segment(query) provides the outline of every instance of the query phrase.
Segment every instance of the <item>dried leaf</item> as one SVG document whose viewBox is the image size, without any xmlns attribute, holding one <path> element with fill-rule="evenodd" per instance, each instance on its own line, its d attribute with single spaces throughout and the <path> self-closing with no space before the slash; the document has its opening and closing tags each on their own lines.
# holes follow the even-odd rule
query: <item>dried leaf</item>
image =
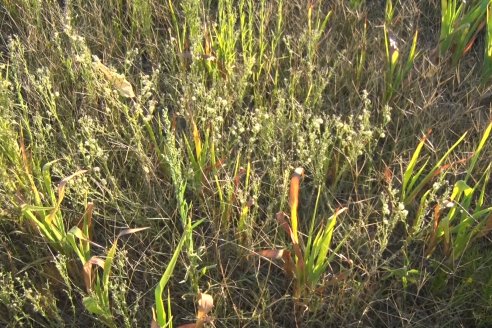
<svg viewBox="0 0 492 328">
<path fill-rule="evenodd" d="M 293 261 L 291 253 L 289 251 L 285 251 L 282 257 L 284 261 L 284 267 L 283 265 L 284 270 L 286 273 L 290 278 L 294 278 L 295 276 L 295 265 Z"/>
<path fill-rule="evenodd" d="M 85 285 L 87 292 L 90 292 L 92 288 L 94 281 L 93 273 L 92 268 L 93 265 L 97 265 L 102 268 L 104 268 L 104 260 L 98 257 L 94 256 L 86 262 L 83 266 L 83 277 Z"/>
<path fill-rule="evenodd" d="M 322 286 L 316 289 L 316 292 L 320 293 L 324 293 L 326 288 L 330 286 L 334 286 L 338 285 L 349 278 L 349 273 L 348 271 L 344 271 L 337 274 L 330 275 L 326 280 Z"/>
<path fill-rule="evenodd" d="M 200 328 L 203 327 L 204 323 L 208 322 L 210 320 L 208 314 L 212 309 L 214 306 L 213 299 L 211 295 L 204 293 L 199 293 L 198 296 L 198 307 L 197 320 L 195 326 L 196 328 Z"/>
<path fill-rule="evenodd" d="M 157 322 L 155 310 L 152 306 L 152 315 L 151 328 L 160 328 L 159 324 Z"/>
<path fill-rule="evenodd" d="M 48 225 L 52 222 L 57 213 L 60 208 L 61 203 L 64 198 L 66 184 L 71 180 L 76 177 L 81 175 L 87 172 L 87 170 L 80 170 L 69 176 L 62 179 L 58 186 L 58 197 L 57 202 L 55 206 L 50 213 L 46 216 L 45 221 Z"/>
<path fill-rule="evenodd" d="M 151 227 L 144 227 L 140 228 L 131 228 L 123 230 L 117 235 L 117 238 L 119 238 L 123 236 L 128 234 L 132 234 L 138 232 L 149 229 Z"/>
<path fill-rule="evenodd" d="M 233 180 L 234 182 L 234 189 L 235 193 L 237 193 L 239 189 L 240 179 L 245 175 L 246 171 L 246 170 L 244 167 L 240 167 L 237 174 L 235 176 Z"/>
<path fill-rule="evenodd" d="M 283 212 L 278 212 L 276 215 L 277 222 L 278 222 L 291 239 L 296 257 L 298 258 L 299 262 L 298 262 L 301 267 L 305 265 L 304 264 L 302 253 L 298 243 L 295 239 L 295 236 L 292 230 L 285 219 L 285 213 Z"/>
<path fill-rule="evenodd" d="M 344 212 L 348 210 L 348 208 L 346 207 L 341 207 L 343 208 L 338 208 L 335 213 L 336 217 L 337 216 Z"/>
<path fill-rule="evenodd" d="M 225 165 L 226 159 L 225 157 L 224 157 L 220 159 L 214 164 L 216 165 L 210 165 L 208 166 L 203 170 L 205 174 L 206 174 L 210 173 L 213 169 L 217 170 L 221 168 Z"/>
<path fill-rule="evenodd" d="M 393 173 L 390 168 L 391 167 L 386 166 L 384 172 L 384 180 L 387 185 L 391 185 L 391 184 L 393 177 Z"/>
<path fill-rule="evenodd" d="M 208 314 L 212 309 L 214 306 L 213 298 L 211 295 L 204 293 L 199 293 L 198 307 L 198 317 L 201 317 Z"/>
<path fill-rule="evenodd" d="M 86 219 L 89 227 L 93 226 L 92 225 L 92 219 L 94 207 L 94 203 L 92 202 L 88 202 L 87 205 L 86 209 L 83 215 L 77 224 L 77 226 L 81 229 L 83 229 L 84 219 Z"/>
<path fill-rule="evenodd" d="M 443 165 L 435 170 L 433 173 L 433 177 L 439 176 L 442 172 L 447 170 L 451 167 L 457 164 L 461 164 L 465 163 L 470 159 L 471 159 L 473 155 L 470 155 L 469 157 L 461 159 L 452 163 L 447 164 Z"/>
<path fill-rule="evenodd" d="M 91 291 L 93 283 L 92 274 L 92 263 L 89 262 L 91 261 L 87 261 L 83 266 L 83 277 L 86 289 L 86 291 L 89 293 Z"/>
<path fill-rule="evenodd" d="M 285 250 L 283 249 L 266 249 L 258 252 L 258 255 L 271 259 L 278 259 L 283 258 L 283 255 Z"/>
<path fill-rule="evenodd" d="M 292 231 L 288 223 L 285 219 L 285 215 L 286 216 L 284 212 L 281 211 L 276 213 L 276 219 L 279 225 L 282 227 L 289 237 L 291 237 L 292 233 Z"/>
<path fill-rule="evenodd" d="M 106 79 L 111 85 L 122 97 L 133 98 L 135 97 L 135 95 L 131 84 L 125 79 L 124 75 L 119 74 L 115 72 L 97 60 L 92 63 L 96 69 L 105 76 Z"/>
</svg>

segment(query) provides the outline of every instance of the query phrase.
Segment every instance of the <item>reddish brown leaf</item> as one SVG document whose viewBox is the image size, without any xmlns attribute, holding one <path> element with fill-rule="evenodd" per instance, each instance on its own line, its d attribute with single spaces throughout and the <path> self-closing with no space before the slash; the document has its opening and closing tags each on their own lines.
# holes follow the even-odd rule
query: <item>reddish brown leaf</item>
<svg viewBox="0 0 492 328">
<path fill-rule="evenodd" d="M 224 166 L 226 160 L 224 156 L 223 158 L 219 159 L 215 164 L 216 165 L 210 165 L 203 169 L 204 173 L 204 174 L 208 174 L 214 169 L 216 170 Z"/>
<path fill-rule="evenodd" d="M 473 155 L 473 154 L 469 156 L 469 157 L 461 159 L 452 163 L 447 164 L 443 165 L 435 170 L 433 174 L 433 177 L 435 177 L 439 175 L 444 171 L 455 165 L 464 163 L 468 161 Z"/>
<path fill-rule="evenodd" d="M 297 167 L 299 168 L 296 168 L 293 175 L 291 179 L 289 195 L 289 204 L 292 209 L 293 207 L 297 208 L 298 204 L 298 197 L 300 185 L 301 178 L 304 176 L 304 169 L 301 167 Z"/>
<path fill-rule="evenodd" d="M 298 243 L 294 237 L 294 233 L 285 219 L 285 213 L 283 212 L 277 212 L 276 217 L 277 221 L 291 239 L 293 246 L 294 252 L 298 260 L 298 265 L 300 262 L 301 266 L 304 266 L 304 263 L 302 253 Z"/>
<path fill-rule="evenodd" d="M 234 180 L 234 190 L 236 194 L 239 188 L 240 178 L 246 173 L 246 169 L 244 167 L 240 167 L 237 174 L 235 175 Z"/>
<path fill-rule="evenodd" d="M 433 231 L 434 235 L 437 231 L 438 225 L 439 225 L 440 217 L 440 212 L 441 208 L 439 204 L 437 204 L 434 209 L 434 218 Z"/>
<path fill-rule="evenodd" d="M 295 267 L 294 262 L 293 262 L 291 253 L 289 251 L 285 251 L 282 257 L 284 261 L 284 267 L 283 265 L 284 270 L 286 273 L 291 279 L 295 277 Z"/>
<path fill-rule="evenodd" d="M 422 139 L 427 140 L 430 135 L 432 134 L 432 130 L 431 128 L 427 131 L 426 135 L 424 135 Z"/>
<path fill-rule="evenodd" d="M 86 262 L 83 266 L 83 277 L 85 285 L 87 292 L 90 292 L 92 288 L 94 281 L 92 266 L 94 265 L 98 265 L 99 267 L 104 268 L 104 260 L 98 257 L 94 256 Z"/>
<path fill-rule="evenodd" d="M 387 166 L 386 165 L 384 172 L 384 179 L 387 185 L 391 185 L 391 184 L 393 177 L 393 173 L 389 167 Z"/>
<path fill-rule="evenodd" d="M 349 273 L 348 271 L 344 271 L 337 274 L 332 275 L 326 280 L 324 284 L 315 290 L 318 293 L 324 293 L 326 288 L 330 286 L 334 286 L 338 285 L 349 278 Z"/>
<path fill-rule="evenodd" d="M 266 250 L 262 250 L 258 251 L 258 255 L 271 259 L 277 260 L 278 259 L 283 258 L 284 251 L 286 250 L 282 249 L 264 249 Z"/>
<path fill-rule="evenodd" d="M 292 231 L 288 223 L 285 219 L 285 215 L 286 216 L 284 212 L 281 211 L 276 214 L 276 219 L 278 223 L 284 230 L 289 237 L 291 237 L 292 233 Z"/>
<path fill-rule="evenodd" d="M 471 49 L 479 34 L 482 29 L 483 29 L 485 25 L 485 21 L 484 19 L 476 30 L 474 34 L 463 51 L 463 52 L 462 56 L 466 55 Z"/>
</svg>

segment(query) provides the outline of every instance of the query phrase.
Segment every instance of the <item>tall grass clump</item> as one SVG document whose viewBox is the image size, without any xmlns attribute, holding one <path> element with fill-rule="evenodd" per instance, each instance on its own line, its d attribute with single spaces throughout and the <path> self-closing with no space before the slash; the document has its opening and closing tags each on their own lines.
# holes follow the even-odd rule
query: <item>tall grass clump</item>
<svg viewBox="0 0 492 328">
<path fill-rule="evenodd" d="M 456 65 L 463 55 L 469 51 L 481 29 L 483 29 L 485 22 L 487 9 L 490 4 L 487 0 L 464 2 L 452 0 L 441 2 L 441 9 L 442 13 L 440 37 L 439 42 L 439 55 L 443 58 L 450 56 L 452 65 Z"/>
</svg>

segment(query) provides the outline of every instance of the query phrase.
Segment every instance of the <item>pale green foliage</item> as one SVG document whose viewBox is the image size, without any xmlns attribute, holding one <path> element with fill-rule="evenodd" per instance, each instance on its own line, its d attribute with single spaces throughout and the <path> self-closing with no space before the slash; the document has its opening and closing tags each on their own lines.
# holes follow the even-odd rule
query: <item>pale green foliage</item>
<svg viewBox="0 0 492 328">
<path fill-rule="evenodd" d="M 2 287 L 0 290 L 0 305 L 5 307 L 6 311 L 2 311 L 2 316 L 0 319 L 0 323 L 8 327 L 14 327 L 14 325 L 35 325 L 36 323 L 52 327 L 63 324 L 63 320 L 57 306 L 57 299 L 49 289 L 49 285 L 46 285 L 37 287 L 33 285 L 28 275 L 24 273 L 15 277 L 2 266 L 0 269 L 0 283 Z"/>
</svg>

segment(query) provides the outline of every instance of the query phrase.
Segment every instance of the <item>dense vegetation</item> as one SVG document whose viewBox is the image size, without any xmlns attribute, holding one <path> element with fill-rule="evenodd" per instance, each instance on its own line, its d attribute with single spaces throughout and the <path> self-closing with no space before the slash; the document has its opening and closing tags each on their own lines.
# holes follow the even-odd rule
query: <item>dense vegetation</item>
<svg viewBox="0 0 492 328">
<path fill-rule="evenodd" d="M 0 0 L 0 327 L 181 327 L 400 327 L 467 327 L 492 325 L 492 211 L 491 148 L 492 5 L 489 0 L 377 1 L 351 0 L 203 0 Z"/>
</svg>

